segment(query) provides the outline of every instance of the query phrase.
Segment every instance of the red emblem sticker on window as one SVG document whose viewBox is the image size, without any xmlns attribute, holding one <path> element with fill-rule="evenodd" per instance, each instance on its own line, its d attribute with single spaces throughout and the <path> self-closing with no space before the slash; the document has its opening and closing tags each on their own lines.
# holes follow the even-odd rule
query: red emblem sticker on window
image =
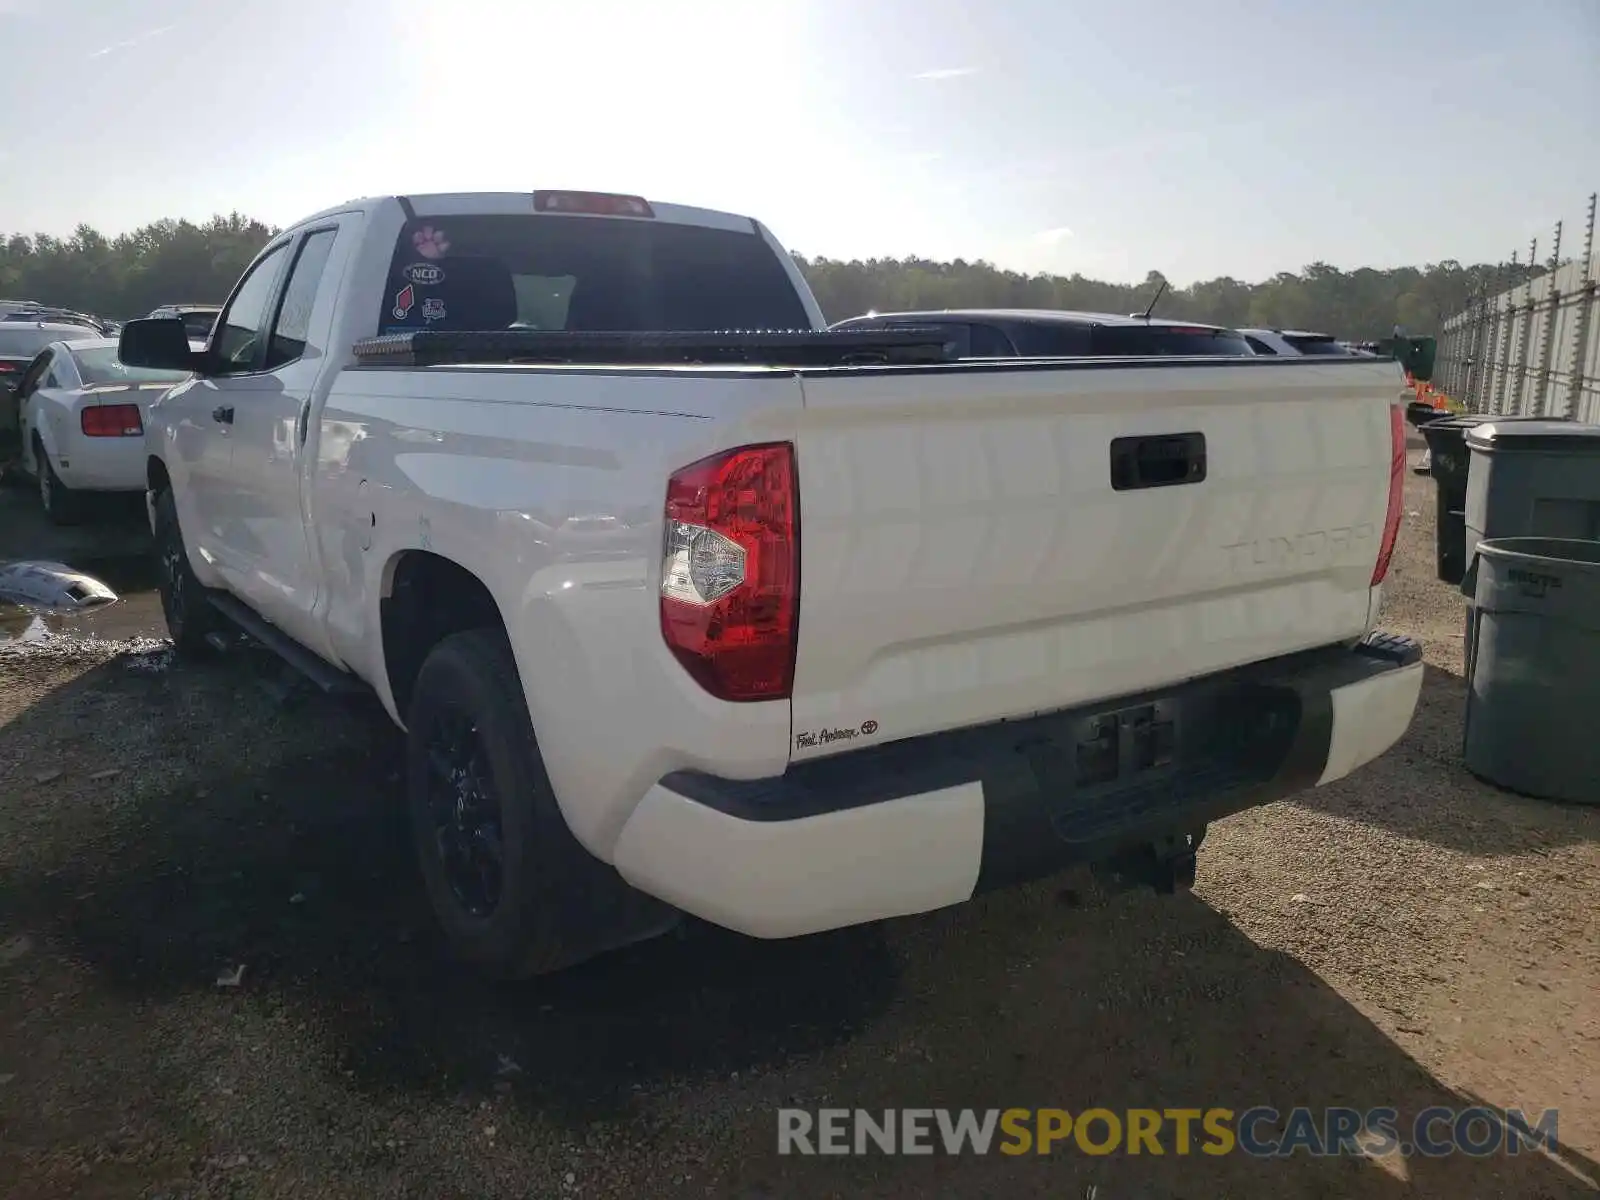
<svg viewBox="0 0 1600 1200">
<path fill-rule="evenodd" d="M 405 320 L 414 305 L 414 293 L 413 288 L 409 283 L 397 293 L 392 311 L 393 317 L 398 320 Z"/>
<path fill-rule="evenodd" d="M 444 257 L 451 245 L 442 230 L 438 230 L 430 226 L 424 226 L 413 233 L 413 246 L 422 257 L 428 259 L 438 259 Z"/>
</svg>

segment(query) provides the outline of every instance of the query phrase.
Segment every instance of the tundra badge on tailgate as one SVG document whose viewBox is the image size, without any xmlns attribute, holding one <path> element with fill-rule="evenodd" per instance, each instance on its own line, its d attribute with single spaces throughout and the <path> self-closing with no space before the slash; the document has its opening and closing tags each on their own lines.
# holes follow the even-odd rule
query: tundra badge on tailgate
<svg viewBox="0 0 1600 1200">
<path fill-rule="evenodd" d="M 1249 567 L 1281 567 L 1296 561 L 1305 562 L 1325 557 L 1333 558 L 1372 538 L 1376 528 L 1369 522 L 1361 525 L 1308 531 L 1288 536 L 1274 536 L 1225 545 L 1219 548 L 1228 555 L 1230 566 L 1237 570 Z"/>
</svg>

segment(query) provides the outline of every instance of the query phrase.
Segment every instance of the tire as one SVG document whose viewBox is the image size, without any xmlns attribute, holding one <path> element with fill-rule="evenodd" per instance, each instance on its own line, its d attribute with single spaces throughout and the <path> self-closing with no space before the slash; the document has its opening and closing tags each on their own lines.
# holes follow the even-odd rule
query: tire
<svg viewBox="0 0 1600 1200">
<path fill-rule="evenodd" d="M 201 660 L 214 652 L 207 639 L 208 634 L 222 630 L 222 618 L 209 604 L 206 590 L 194 575 L 184 547 L 172 491 L 168 487 L 158 494 L 154 508 L 153 537 L 159 580 L 159 592 L 164 616 L 176 657 Z"/>
<path fill-rule="evenodd" d="M 419 864 L 434 912 L 454 954 L 492 977 L 504 980 L 551 973 L 619 946 L 664 932 L 676 923 L 677 912 L 634 890 L 576 840 L 563 817 L 544 767 L 509 643 L 500 630 L 480 629 L 449 635 L 435 646 L 424 661 L 414 687 L 407 720 L 407 799 Z"/>
<path fill-rule="evenodd" d="M 41 505 L 48 519 L 57 526 L 68 526 L 76 524 L 82 520 L 84 503 L 82 494 L 70 488 L 59 479 L 40 438 L 35 436 L 33 443 L 35 470 L 35 480 Z"/>
</svg>

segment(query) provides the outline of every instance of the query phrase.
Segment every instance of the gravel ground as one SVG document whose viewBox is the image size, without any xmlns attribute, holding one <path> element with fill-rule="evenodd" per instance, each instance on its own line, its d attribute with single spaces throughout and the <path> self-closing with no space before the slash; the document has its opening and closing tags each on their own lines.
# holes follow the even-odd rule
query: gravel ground
<svg viewBox="0 0 1600 1200">
<path fill-rule="evenodd" d="M 68 638 L 0 650 L 0 1192 L 9 1197 L 1040 1196 L 1063 1197 L 1556 1197 L 1594 1194 L 1600 1148 L 1600 946 L 1594 891 L 1600 872 L 1600 812 L 1524 800 L 1476 782 L 1460 768 L 1461 600 L 1433 579 L 1431 484 L 1409 478 L 1407 522 L 1387 599 L 1386 625 L 1425 638 L 1430 671 L 1414 729 L 1390 755 L 1337 785 L 1214 825 L 1193 896 L 1104 895 L 1075 874 L 943 912 L 786 943 L 758 943 L 699 926 L 533 985 L 487 987 L 446 964 L 430 928 L 394 804 L 397 737 L 379 714 L 310 697 L 274 700 L 263 661 L 169 671 L 159 644 Z M 1560 1110 L 1561 1158 L 1104 1157 L 779 1159 L 774 1108 L 829 1106 L 1393 1106 L 1408 1113 L 1479 1103 Z"/>
</svg>

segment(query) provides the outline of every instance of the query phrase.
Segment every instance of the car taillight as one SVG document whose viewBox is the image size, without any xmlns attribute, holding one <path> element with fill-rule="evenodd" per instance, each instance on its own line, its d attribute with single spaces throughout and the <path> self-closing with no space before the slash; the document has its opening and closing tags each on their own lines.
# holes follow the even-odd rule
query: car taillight
<svg viewBox="0 0 1600 1200">
<path fill-rule="evenodd" d="M 1401 520 L 1406 462 L 1404 413 L 1400 406 L 1394 404 L 1390 409 L 1391 453 L 1388 504 L 1382 539 L 1370 586 L 1375 587 L 1382 583 L 1389 569 L 1398 535 Z"/>
<path fill-rule="evenodd" d="M 792 691 L 799 608 L 799 538 L 798 493 L 792 444 L 779 443 L 740 447 L 696 462 L 670 476 L 666 497 L 660 615 L 663 639 L 684 667 L 711 695 L 730 702 L 787 699 Z"/>
<path fill-rule="evenodd" d="M 80 417 L 82 432 L 89 437 L 123 437 L 140 436 L 143 432 L 141 414 L 137 405 L 101 405 L 82 408 Z"/>
</svg>

